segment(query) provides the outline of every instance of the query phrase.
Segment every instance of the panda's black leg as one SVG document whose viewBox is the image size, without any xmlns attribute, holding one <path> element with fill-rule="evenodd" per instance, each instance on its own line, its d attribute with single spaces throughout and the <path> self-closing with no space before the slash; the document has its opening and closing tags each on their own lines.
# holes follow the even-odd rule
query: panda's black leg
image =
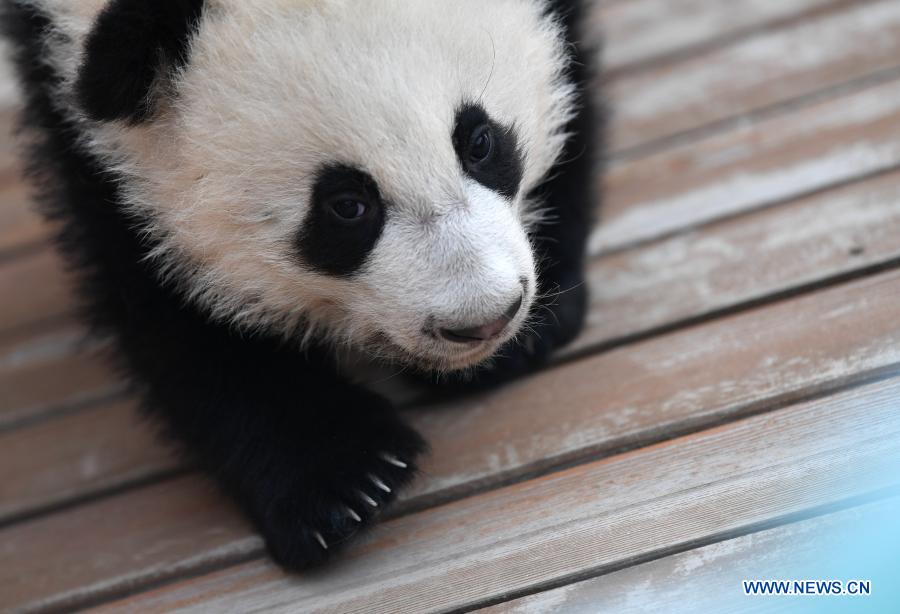
<svg viewBox="0 0 900 614">
<path fill-rule="evenodd" d="M 300 569 L 321 563 L 374 521 L 415 474 L 417 459 L 426 447 L 419 435 L 403 422 L 393 407 L 384 398 L 340 379 L 323 352 L 284 347 L 276 342 L 242 337 L 225 329 L 173 314 L 149 336 L 145 335 L 154 324 L 144 319 L 139 334 L 128 328 L 121 337 L 125 358 L 143 388 L 147 411 L 163 419 L 169 430 L 242 507 L 262 534 L 273 559 L 289 569 Z"/>
</svg>

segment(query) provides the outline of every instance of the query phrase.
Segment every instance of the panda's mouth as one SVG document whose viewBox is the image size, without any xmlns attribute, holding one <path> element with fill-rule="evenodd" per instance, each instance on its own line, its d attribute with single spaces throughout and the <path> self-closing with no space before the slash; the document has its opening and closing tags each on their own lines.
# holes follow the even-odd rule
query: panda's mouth
<svg viewBox="0 0 900 614">
<path fill-rule="evenodd" d="M 453 328 L 432 327 L 422 331 L 425 342 L 415 349 L 398 347 L 404 355 L 403 362 L 418 369 L 440 372 L 449 372 L 463 370 L 474 367 L 492 358 L 503 345 L 513 338 L 522 326 L 525 318 L 520 299 L 500 317 L 477 327 Z"/>
<path fill-rule="evenodd" d="M 513 338 L 522 325 L 517 322 L 506 322 L 499 333 L 484 339 L 447 340 L 433 330 L 426 336 L 422 330 L 421 342 L 411 345 L 400 343 L 384 332 L 379 333 L 367 343 L 369 357 L 379 358 L 390 364 L 404 365 L 416 371 L 442 373 L 461 371 L 472 368 L 491 359 L 503 345 Z"/>
<path fill-rule="evenodd" d="M 502 347 L 519 333 L 526 325 L 534 300 L 534 281 L 523 276 L 505 292 L 499 291 L 496 284 L 480 297 L 464 289 L 445 303 L 429 299 L 429 308 L 424 317 L 414 310 L 404 313 L 403 304 L 396 305 L 393 309 L 375 313 L 375 319 L 366 313 L 370 326 L 366 337 L 356 337 L 364 343 L 360 347 L 370 358 L 419 371 L 446 373 L 470 369 L 493 358 Z M 468 299 L 456 301 L 461 296 Z"/>
<path fill-rule="evenodd" d="M 479 345 L 483 343 L 500 337 L 519 313 L 523 302 L 523 298 L 521 295 L 506 311 L 497 318 L 481 325 L 459 328 L 438 328 L 433 334 L 451 343 L 473 345 Z"/>
<path fill-rule="evenodd" d="M 495 338 L 494 340 L 475 342 L 464 345 L 457 345 L 450 351 L 431 353 L 420 353 L 410 362 L 416 369 L 438 372 L 450 372 L 459 371 L 474 367 L 492 358 L 505 341 L 505 338 Z"/>
</svg>

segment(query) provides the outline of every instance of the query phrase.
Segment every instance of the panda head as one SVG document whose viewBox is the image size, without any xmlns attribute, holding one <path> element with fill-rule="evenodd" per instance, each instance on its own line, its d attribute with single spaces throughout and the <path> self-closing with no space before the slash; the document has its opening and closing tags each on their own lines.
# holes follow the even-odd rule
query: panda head
<svg viewBox="0 0 900 614">
<path fill-rule="evenodd" d="M 529 237 L 530 224 L 540 217 L 540 203 L 530 197 L 561 155 L 574 95 L 565 78 L 567 53 L 561 27 L 540 0 L 456 0 L 452 2 L 320 0 L 187 0 L 169 3 L 134 0 L 76 3 L 48 0 L 73 25 L 74 53 L 64 59 L 78 119 L 89 133 L 88 145 L 121 175 L 125 202 L 155 241 L 153 256 L 162 277 L 217 318 L 244 327 L 347 344 L 388 359 L 440 370 L 461 369 L 487 359 L 526 324 L 537 293 L 537 255 Z"/>
</svg>

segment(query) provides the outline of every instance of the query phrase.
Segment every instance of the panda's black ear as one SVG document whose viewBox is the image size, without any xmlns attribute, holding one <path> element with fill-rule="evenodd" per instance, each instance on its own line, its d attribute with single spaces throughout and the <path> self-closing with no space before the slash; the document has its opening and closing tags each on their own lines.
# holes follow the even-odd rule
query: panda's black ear
<svg viewBox="0 0 900 614">
<path fill-rule="evenodd" d="M 155 104 L 153 97 L 156 84 L 187 62 L 191 38 L 200 21 L 204 0 L 111 0 L 98 17 L 86 42 L 84 58 L 76 83 L 76 95 L 83 110 L 90 118 L 100 121 L 123 120 L 138 124 L 152 115 Z"/>
</svg>

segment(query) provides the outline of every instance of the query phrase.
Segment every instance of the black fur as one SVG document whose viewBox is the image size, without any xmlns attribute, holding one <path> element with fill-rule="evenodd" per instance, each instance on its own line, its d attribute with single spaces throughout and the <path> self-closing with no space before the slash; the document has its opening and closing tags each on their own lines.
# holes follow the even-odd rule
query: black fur
<svg viewBox="0 0 900 614">
<path fill-rule="evenodd" d="M 13 44 L 16 63 L 27 97 L 23 124 L 32 138 L 30 170 L 46 215 L 61 222 L 58 244 L 77 279 L 84 315 L 98 333 L 113 336 L 120 366 L 138 390 L 145 412 L 160 419 L 172 436 L 232 496 L 260 530 L 274 559 L 293 570 L 322 562 L 356 532 L 370 525 L 377 515 L 412 478 L 425 442 L 401 420 L 386 400 L 339 377 L 325 348 L 313 347 L 302 353 L 270 336 L 240 334 L 219 323 L 160 281 L 145 256 L 155 247 L 123 209 L 118 178 L 79 145 L 79 127 L 62 115 L 52 101 L 59 78 L 43 61 L 43 34 L 49 26 L 48 18 L 29 5 L 5 0 L 3 25 Z M 554 348 L 573 336 L 580 326 L 584 312 L 583 254 L 594 197 L 589 182 L 594 166 L 590 106 L 587 100 L 582 114 L 571 126 L 580 132 L 567 149 L 566 158 L 543 189 L 558 221 L 541 228 L 537 240 L 545 253 L 547 267 L 540 272 L 543 289 L 577 287 L 548 303 L 559 323 L 547 320 L 533 340 L 540 345 L 536 352 L 511 353 L 481 380 L 500 379 L 533 368 Z M 148 75 L 140 70 L 134 81 L 117 91 L 111 104 L 86 100 L 96 118 L 137 120 L 152 112 L 143 89 Z M 133 34 L 142 52 L 125 53 L 125 64 L 158 56 L 146 53 L 155 40 L 166 60 L 184 61 L 184 47 L 170 45 L 193 27 L 155 30 L 159 22 L 126 21 L 130 30 L 138 22 L 150 31 Z M 116 53 L 96 42 L 81 78 L 99 88 L 104 80 L 99 67 L 106 65 L 111 75 L 130 79 L 107 53 Z M 357 185 L 371 198 L 375 187 L 356 175 Z M 588 72 L 577 64 L 572 75 L 584 85 Z M 145 5 L 116 1 L 112 7 Z"/>
<path fill-rule="evenodd" d="M 288 568 L 301 568 L 324 561 L 352 534 L 368 526 L 415 473 L 415 461 L 426 446 L 418 435 L 404 424 L 385 400 L 338 377 L 327 352 L 315 347 L 302 354 L 272 338 L 242 335 L 210 320 L 171 289 L 162 286 L 143 257 L 153 248 L 116 204 L 121 201 L 115 177 L 77 145 L 78 130 L 51 105 L 51 86 L 59 77 L 37 60 L 43 53 L 40 36 L 49 24 L 46 17 L 24 6 L 10 2 L 3 19 L 8 36 L 16 44 L 15 59 L 27 98 L 25 124 L 36 141 L 30 154 L 34 183 L 44 187 L 41 199 L 45 214 L 63 222 L 58 241 L 66 260 L 78 279 L 84 315 L 99 333 L 114 335 L 121 366 L 140 392 L 145 411 L 160 419 L 191 456 L 229 492 L 259 527 L 274 558 Z M 385 460 L 384 452 L 408 464 L 404 469 Z M 381 491 L 369 476 L 378 477 L 392 492 Z M 323 550 L 314 533 L 319 532 L 330 546 Z M 360 516 L 361 523 L 352 519 L 348 506 Z M 363 495 L 371 497 L 379 507 L 369 506 Z"/>
<path fill-rule="evenodd" d="M 517 143 L 517 136 L 514 128 L 510 126 L 503 126 L 492 120 L 480 105 L 470 102 L 462 105 L 457 113 L 452 139 L 461 166 L 468 175 L 486 187 L 512 199 L 518 193 L 523 173 L 523 162 L 522 155 Z M 472 135 L 481 128 L 485 128 L 491 138 L 492 146 L 489 156 L 477 162 L 471 160 L 470 151 Z"/>
<path fill-rule="evenodd" d="M 339 276 L 350 276 L 364 263 L 367 256 L 376 245 L 384 227 L 386 212 L 375 179 L 359 169 L 337 164 L 321 170 L 314 186 L 311 211 L 298 234 L 297 241 L 303 263 L 326 273 Z M 333 205 L 344 200 L 361 201 L 366 207 L 366 213 L 358 219 L 350 221 L 344 220 L 334 213 Z"/>
<path fill-rule="evenodd" d="M 154 110 L 153 87 L 169 73 L 186 64 L 191 36 L 201 17 L 204 0 L 112 0 L 99 16 L 86 44 L 85 61 L 79 74 L 76 89 L 79 102 L 88 116 L 96 120 L 126 120 L 135 124 L 151 116 Z"/>
</svg>

